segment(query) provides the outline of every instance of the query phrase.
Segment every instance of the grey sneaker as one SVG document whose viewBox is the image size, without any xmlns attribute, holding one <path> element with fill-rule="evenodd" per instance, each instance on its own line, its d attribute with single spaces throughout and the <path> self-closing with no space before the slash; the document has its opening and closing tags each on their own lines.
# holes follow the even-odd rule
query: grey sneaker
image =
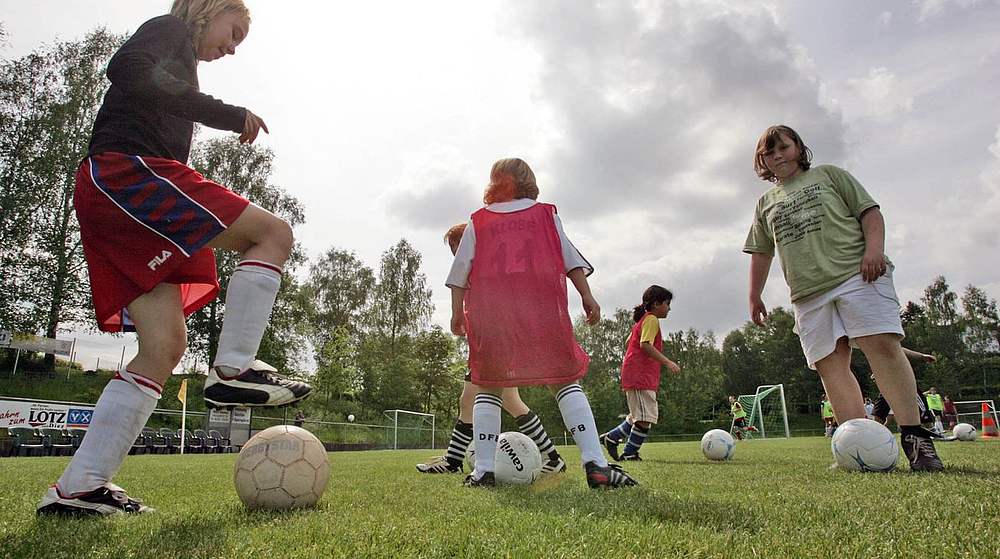
<svg viewBox="0 0 1000 559">
<path fill-rule="evenodd" d="M 99 515 L 108 516 L 118 514 L 137 514 L 155 512 L 155 509 L 142 504 L 141 500 L 130 498 L 123 489 L 113 484 L 109 483 L 92 491 L 74 496 L 63 496 L 56 485 L 51 486 L 40 501 L 36 509 L 37 515 L 66 515 L 70 516 L 89 515 Z"/>
<path fill-rule="evenodd" d="M 438 473 L 460 473 L 463 469 L 461 463 L 457 464 L 452 463 L 444 456 L 438 456 L 426 463 L 421 463 L 416 465 L 416 468 L 419 472 L 431 474 Z"/>
<path fill-rule="evenodd" d="M 920 430 L 927 432 L 918 434 L 914 433 L 903 434 L 901 438 L 902 444 L 902 449 L 908 460 L 912 471 L 918 472 L 939 471 L 944 469 L 944 466 L 937 454 L 932 440 L 933 434 L 923 429 Z"/>
</svg>

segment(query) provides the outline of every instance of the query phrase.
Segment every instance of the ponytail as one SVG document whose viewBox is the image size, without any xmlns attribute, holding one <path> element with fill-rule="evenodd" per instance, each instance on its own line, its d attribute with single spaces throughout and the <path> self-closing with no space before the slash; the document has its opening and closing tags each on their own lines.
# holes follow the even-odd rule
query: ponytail
<svg viewBox="0 0 1000 559">
<path fill-rule="evenodd" d="M 635 306 L 633 310 L 633 322 L 636 323 L 648 312 L 653 305 L 662 303 L 672 301 L 673 295 L 670 291 L 658 285 L 652 285 L 644 291 L 642 298 L 642 304 Z"/>
</svg>

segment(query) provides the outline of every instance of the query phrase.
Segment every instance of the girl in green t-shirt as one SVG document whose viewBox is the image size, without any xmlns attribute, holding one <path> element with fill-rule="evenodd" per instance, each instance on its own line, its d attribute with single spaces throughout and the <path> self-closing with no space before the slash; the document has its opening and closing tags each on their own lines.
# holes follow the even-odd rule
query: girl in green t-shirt
<svg viewBox="0 0 1000 559">
<path fill-rule="evenodd" d="M 878 204 L 852 175 L 832 165 L 811 166 L 812 153 L 795 131 L 786 125 L 770 126 L 758 139 L 754 157 L 754 168 L 758 177 L 774 184 L 759 200 L 743 251 L 751 254 L 749 307 L 752 322 L 762 326 L 768 313 L 761 297 L 773 256 L 777 253 L 791 296 L 797 331 L 808 365 L 818 371 L 829 398 L 835 421 L 840 423 L 865 416 L 862 394 L 850 367 L 851 343 L 862 349 L 876 375 L 877 385 L 891 403 L 902 431 L 902 446 L 913 471 L 930 471 L 943 469 L 931 439 L 938 436 L 920 426 L 919 410 L 912 396 L 916 391 L 915 377 L 899 343 L 904 335 L 899 315 L 899 305 L 892 280 L 892 265 L 884 254 L 885 223 Z"/>
</svg>

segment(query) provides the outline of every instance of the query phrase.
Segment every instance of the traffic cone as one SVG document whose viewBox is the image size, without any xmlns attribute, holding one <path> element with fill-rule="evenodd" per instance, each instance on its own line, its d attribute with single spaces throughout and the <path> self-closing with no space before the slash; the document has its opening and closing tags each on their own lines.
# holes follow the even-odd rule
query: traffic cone
<svg viewBox="0 0 1000 559">
<path fill-rule="evenodd" d="M 981 436 L 995 438 L 1000 436 L 996 422 L 991 412 L 989 404 L 984 402 L 982 405 L 982 431 Z"/>
</svg>

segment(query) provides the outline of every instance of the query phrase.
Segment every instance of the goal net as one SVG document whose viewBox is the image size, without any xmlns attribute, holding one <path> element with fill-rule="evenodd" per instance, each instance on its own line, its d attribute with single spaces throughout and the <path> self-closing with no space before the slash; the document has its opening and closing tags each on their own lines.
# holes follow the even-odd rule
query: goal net
<svg viewBox="0 0 1000 559">
<path fill-rule="evenodd" d="M 740 395 L 738 400 L 747 415 L 746 419 L 748 427 L 742 431 L 743 438 L 790 438 L 790 431 L 788 425 L 783 384 L 758 386 L 754 394 Z M 737 427 L 734 418 L 729 432 L 736 434 Z"/>
<path fill-rule="evenodd" d="M 392 449 L 399 449 L 434 448 L 435 424 L 435 415 L 399 409 L 393 409 L 382 412 L 389 420 L 387 427 L 387 439 Z"/>
</svg>

